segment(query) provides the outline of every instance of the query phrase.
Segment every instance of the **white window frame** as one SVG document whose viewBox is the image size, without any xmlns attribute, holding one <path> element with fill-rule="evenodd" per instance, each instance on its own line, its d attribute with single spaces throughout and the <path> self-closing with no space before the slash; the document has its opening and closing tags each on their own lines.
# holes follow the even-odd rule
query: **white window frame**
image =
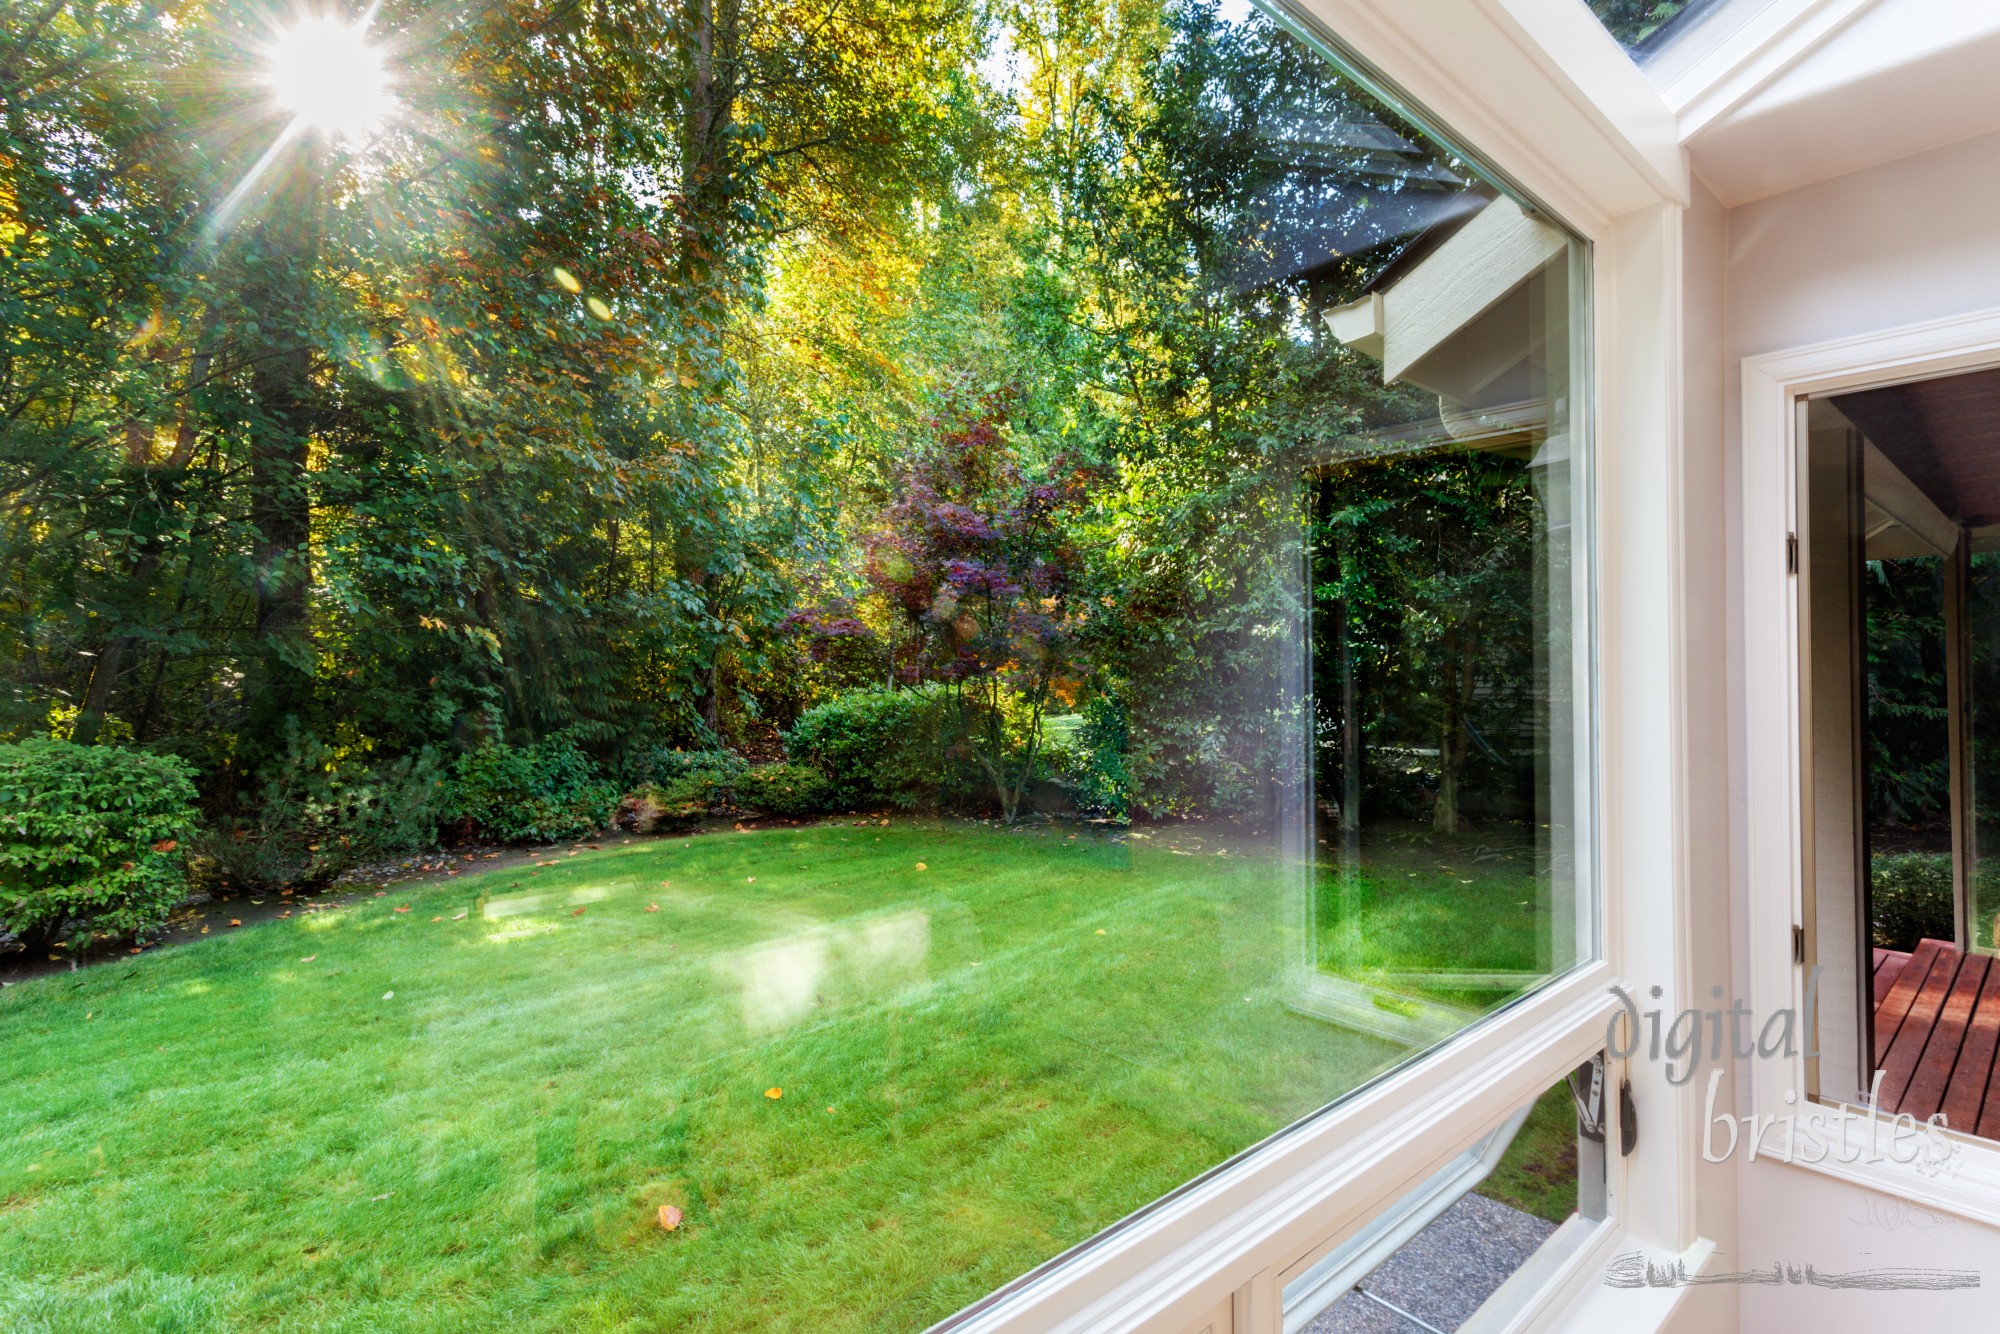
<svg viewBox="0 0 2000 1334">
<path fill-rule="evenodd" d="M 1803 1004 L 1806 972 L 1792 960 L 1792 927 L 1805 923 L 1801 731 L 1805 701 L 1800 672 L 1798 580 L 1788 572 L 1787 542 L 1797 530 L 1798 403 L 1803 399 L 2000 365 L 2000 309 L 1747 358 L 1742 365 L 1746 812 L 1749 889 L 1749 1003 L 1757 1016 Z M 2000 1145 L 1952 1134 L 1958 1153 L 1943 1170 L 1893 1161 L 1891 1125 L 1840 1117 L 1830 1108 L 1804 1102 L 1806 1062 L 1802 1043 L 1793 1058 L 1749 1061 L 1752 1114 L 1773 1119 L 1758 1155 L 1800 1170 L 1815 1171 L 1970 1218 L 2000 1225 Z M 1822 1162 L 1803 1161 L 1821 1151 L 1803 1130 L 1834 1146 Z"/>
<path fill-rule="evenodd" d="M 1681 560 L 1680 216 L 1690 185 L 1673 113 L 1578 0 L 1290 0 L 1296 14 L 1337 39 L 1369 76 L 1473 147 L 1528 197 L 1540 200 L 1592 246 L 1591 317 L 1594 343 L 1593 528 L 1595 537 L 1596 855 L 1600 956 L 1459 1035 L 1436 1052 L 1239 1156 L 1192 1185 L 945 1322 L 965 1334 L 1042 1334 L 1147 1330 L 1167 1334 L 1272 1334 L 1281 1328 L 1280 1276 L 1344 1238 L 1603 1046 L 1614 1009 L 1610 986 L 1664 986 L 1670 1007 L 1696 1006 L 1689 969 L 1679 596 Z M 1658 1064 L 1614 1061 L 1610 1084 L 1630 1078 L 1642 1125 L 1634 1154 L 1608 1156 L 1609 1219 L 1526 1271 L 1479 1320 L 1482 1332 L 1570 1325 L 1641 1331 L 1669 1318 L 1680 1290 L 1609 1291 L 1599 1277 L 1611 1255 L 1635 1251 L 1699 1271 L 1711 1247 L 1694 1233 L 1695 1090 L 1670 1086 Z"/>
</svg>

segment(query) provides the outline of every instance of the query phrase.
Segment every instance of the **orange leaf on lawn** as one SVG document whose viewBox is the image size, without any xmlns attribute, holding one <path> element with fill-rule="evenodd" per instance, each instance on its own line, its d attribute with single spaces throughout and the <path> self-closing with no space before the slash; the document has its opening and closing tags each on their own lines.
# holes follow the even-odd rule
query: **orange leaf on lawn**
<svg viewBox="0 0 2000 1334">
<path fill-rule="evenodd" d="M 405 905 L 394 908 L 395 913 L 407 913 L 412 910 L 408 905 Z"/>
<path fill-rule="evenodd" d="M 671 1205 L 662 1205 L 659 1210 L 658 1217 L 659 1225 L 663 1230 L 670 1231 L 678 1230 L 682 1224 L 683 1214 L 679 1208 Z"/>
<path fill-rule="evenodd" d="M 239 927 L 242 925 L 241 920 L 232 918 L 228 924 L 232 927 Z"/>
<path fill-rule="evenodd" d="M 923 871 L 927 869 L 926 863 L 922 862 L 915 863 L 915 869 L 918 871 Z"/>
<path fill-rule="evenodd" d="M 651 913 L 655 913 L 659 911 L 659 908 L 657 904 L 649 904 L 646 911 Z"/>
<path fill-rule="evenodd" d="M 782 1089 L 778 1087 L 772 1087 L 765 1091 L 765 1098 L 775 1100 L 782 1097 Z"/>
<path fill-rule="evenodd" d="M 586 907 L 580 906 L 573 910 L 571 915 L 574 917 L 583 915 Z"/>
</svg>

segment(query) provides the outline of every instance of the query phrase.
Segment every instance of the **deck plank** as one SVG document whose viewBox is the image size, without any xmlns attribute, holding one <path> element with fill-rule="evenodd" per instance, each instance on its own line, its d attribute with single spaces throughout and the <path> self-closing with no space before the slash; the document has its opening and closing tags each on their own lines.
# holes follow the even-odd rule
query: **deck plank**
<svg viewBox="0 0 2000 1334">
<path fill-rule="evenodd" d="M 1885 1109 L 1900 1109 L 1959 969 L 1960 957 L 1955 948 L 1943 946 L 1933 952 L 1933 963 L 1921 987 L 1916 991 L 1906 1015 L 1879 1066 L 1883 1076 L 1878 1095 L 1878 1105 Z"/>
<path fill-rule="evenodd" d="M 1894 1111 L 1912 1114 L 1920 1123 L 1939 1111 L 1949 1089 L 1974 1009 L 1990 967 L 1986 956 L 1972 955 L 1963 957 L 1909 1083 Z"/>
<path fill-rule="evenodd" d="M 1878 1068 L 1882 1065 L 1910 1009 L 1944 945 L 1937 940 L 1923 939 L 1913 953 L 1883 1001 L 1876 1007 L 1873 1031 L 1873 1050 Z"/>
<path fill-rule="evenodd" d="M 1990 966 L 1989 967 L 1961 1047 L 1958 1064 L 1939 1110 L 1945 1114 L 1947 1126 L 1965 1133 L 1977 1133 L 1997 1052 L 2000 1052 L 2000 967 Z"/>
<path fill-rule="evenodd" d="M 1876 952 L 1878 957 L 1872 980 L 1872 1005 L 1879 1008 L 1912 956 L 1903 952 L 1882 950 L 1878 948 Z"/>
</svg>

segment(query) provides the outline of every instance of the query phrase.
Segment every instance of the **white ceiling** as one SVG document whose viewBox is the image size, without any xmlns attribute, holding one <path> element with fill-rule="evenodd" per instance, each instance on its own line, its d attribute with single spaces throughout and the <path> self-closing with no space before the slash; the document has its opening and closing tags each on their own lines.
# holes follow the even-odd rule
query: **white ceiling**
<svg viewBox="0 0 2000 1334">
<path fill-rule="evenodd" d="M 1727 104 L 1692 97 L 1681 111 L 1694 170 L 1726 204 L 1736 205 L 2000 128 L 2000 0 L 1815 0 L 1805 5 L 1770 5 L 1771 11 L 1791 10 L 1793 42 L 1735 54 L 1710 76 L 1709 87 L 1728 89 Z"/>
</svg>

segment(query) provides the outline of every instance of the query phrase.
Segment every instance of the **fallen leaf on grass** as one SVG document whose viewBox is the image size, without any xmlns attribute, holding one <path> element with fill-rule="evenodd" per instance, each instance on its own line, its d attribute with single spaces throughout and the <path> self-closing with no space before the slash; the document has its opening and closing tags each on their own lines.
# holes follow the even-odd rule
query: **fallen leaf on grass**
<svg viewBox="0 0 2000 1334">
<path fill-rule="evenodd" d="M 200 934 L 209 934 L 210 928 L 205 925 L 200 928 Z"/>
<path fill-rule="evenodd" d="M 461 912 L 453 917 L 451 920 L 456 921 L 464 920 L 467 916 L 469 912 Z"/>
<path fill-rule="evenodd" d="M 756 878 L 755 876 L 750 876 L 746 878 L 748 883 L 754 883 Z"/>
<path fill-rule="evenodd" d="M 383 998 L 385 1001 L 393 999 L 395 994 L 392 990 L 384 993 Z"/>
<path fill-rule="evenodd" d="M 443 920 L 442 916 L 434 916 L 431 920 L 433 923 L 440 922 Z"/>
<path fill-rule="evenodd" d="M 305 956 L 300 959 L 300 963 L 311 963 L 317 959 L 317 954 L 309 956 Z"/>
<path fill-rule="evenodd" d="M 1095 934 L 1100 935 L 1104 935 L 1108 933 L 1103 929 L 1097 929 Z"/>
<path fill-rule="evenodd" d="M 586 909 L 582 906 L 579 906 L 572 911 L 571 916 L 576 917 L 583 915 Z"/>
<path fill-rule="evenodd" d="M 241 920 L 232 918 L 228 924 L 232 927 L 240 927 L 242 924 Z"/>
<path fill-rule="evenodd" d="M 410 907 L 408 905 L 405 905 L 394 908 L 395 913 L 407 913 L 411 911 Z"/>
<path fill-rule="evenodd" d="M 655 913 L 659 911 L 659 908 L 657 904 L 649 904 L 646 911 L 650 913 Z"/>
<path fill-rule="evenodd" d="M 918 871 L 923 871 L 927 869 L 927 865 L 923 862 L 917 862 L 914 868 Z"/>
<path fill-rule="evenodd" d="M 764 1096 L 768 1099 L 776 1100 L 782 1097 L 782 1089 L 778 1087 L 773 1087 L 766 1090 Z"/>
<path fill-rule="evenodd" d="M 678 1230 L 681 1226 L 683 1218 L 682 1210 L 672 1205 L 662 1205 L 659 1210 L 658 1217 L 659 1226 L 664 1230 L 669 1231 Z"/>
<path fill-rule="evenodd" d="M 394 1192 L 390 1191 L 377 1195 L 371 1197 L 371 1201 L 377 1202 L 389 1199 L 393 1196 Z"/>
</svg>

